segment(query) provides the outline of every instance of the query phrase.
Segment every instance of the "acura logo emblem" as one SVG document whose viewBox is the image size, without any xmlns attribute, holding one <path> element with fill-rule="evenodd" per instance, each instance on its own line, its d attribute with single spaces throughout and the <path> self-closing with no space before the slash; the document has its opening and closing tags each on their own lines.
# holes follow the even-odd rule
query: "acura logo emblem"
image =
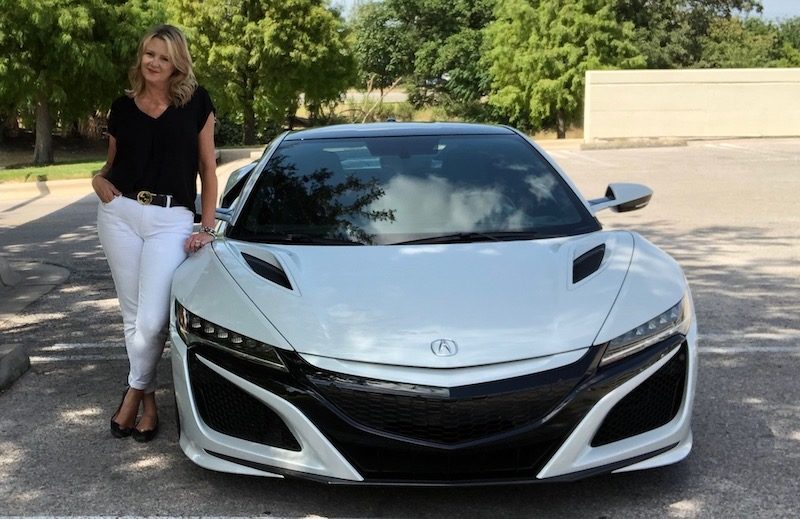
<svg viewBox="0 0 800 519">
<path fill-rule="evenodd" d="M 456 342 L 452 340 L 448 339 L 439 339 L 431 342 L 431 350 L 435 355 L 444 357 L 449 356 L 455 355 L 458 351 L 458 347 Z"/>
</svg>

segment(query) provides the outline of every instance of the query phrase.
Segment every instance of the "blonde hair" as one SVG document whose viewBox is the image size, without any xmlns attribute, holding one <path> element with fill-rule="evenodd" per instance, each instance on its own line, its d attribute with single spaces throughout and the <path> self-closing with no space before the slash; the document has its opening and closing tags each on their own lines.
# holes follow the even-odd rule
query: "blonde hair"
<svg viewBox="0 0 800 519">
<path fill-rule="evenodd" d="M 142 58 L 145 52 L 145 47 L 154 37 L 165 41 L 170 59 L 175 69 L 169 83 L 170 103 L 176 106 L 183 106 L 190 100 L 197 86 L 197 82 L 192 69 L 192 60 L 188 48 L 188 43 L 183 33 L 174 26 L 163 24 L 155 27 L 145 35 L 139 43 L 136 62 L 129 70 L 130 90 L 126 90 L 126 94 L 130 97 L 134 97 L 143 93 L 145 87 L 145 83 L 141 70 Z"/>
</svg>

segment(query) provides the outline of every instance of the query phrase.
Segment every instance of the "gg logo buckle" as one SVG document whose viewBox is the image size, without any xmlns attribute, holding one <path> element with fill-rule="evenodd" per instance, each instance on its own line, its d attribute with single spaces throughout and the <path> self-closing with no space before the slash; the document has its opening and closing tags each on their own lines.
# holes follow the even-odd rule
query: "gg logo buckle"
<svg viewBox="0 0 800 519">
<path fill-rule="evenodd" d="M 145 205 L 150 205 L 152 202 L 154 194 L 148 191 L 140 191 L 137 195 L 137 200 L 140 204 Z"/>
</svg>

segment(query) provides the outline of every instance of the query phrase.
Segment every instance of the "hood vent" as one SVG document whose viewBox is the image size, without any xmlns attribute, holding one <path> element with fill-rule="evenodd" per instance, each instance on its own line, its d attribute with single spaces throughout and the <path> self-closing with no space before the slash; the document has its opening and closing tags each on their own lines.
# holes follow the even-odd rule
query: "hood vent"
<svg viewBox="0 0 800 519">
<path fill-rule="evenodd" d="M 583 254 L 574 260 L 573 265 L 572 282 L 575 284 L 586 278 L 598 270 L 604 257 L 605 249 L 605 243 L 594 248 Z"/>
<path fill-rule="evenodd" d="M 242 252 L 242 256 L 253 271 L 260 276 L 274 283 L 284 287 L 290 290 L 294 290 L 288 278 L 280 265 L 276 265 L 248 254 Z"/>
</svg>

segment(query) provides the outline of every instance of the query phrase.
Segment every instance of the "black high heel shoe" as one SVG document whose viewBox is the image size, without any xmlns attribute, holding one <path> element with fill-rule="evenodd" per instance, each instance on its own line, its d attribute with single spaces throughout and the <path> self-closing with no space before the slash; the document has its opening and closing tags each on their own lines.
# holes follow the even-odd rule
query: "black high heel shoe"
<svg viewBox="0 0 800 519">
<path fill-rule="evenodd" d="M 116 422 L 114 420 L 118 415 L 124 402 L 126 396 L 129 389 L 130 388 L 126 388 L 123 392 L 121 401 L 116 411 L 112 416 L 110 422 L 110 430 L 112 435 L 117 438 L 124 438 L 132 435 L 134 427 L 122 427 Z"/>
<path fill-rule="evenodd" d="M 159 428 L 159 421 L 157 415 L 156 418 L 154 428 L 142 431 L 135 427 L 132 430 L 130 434 L 135 441 L 143 443 L 148 442 L 154 439 L 158 432 Z"/>
</svg>

